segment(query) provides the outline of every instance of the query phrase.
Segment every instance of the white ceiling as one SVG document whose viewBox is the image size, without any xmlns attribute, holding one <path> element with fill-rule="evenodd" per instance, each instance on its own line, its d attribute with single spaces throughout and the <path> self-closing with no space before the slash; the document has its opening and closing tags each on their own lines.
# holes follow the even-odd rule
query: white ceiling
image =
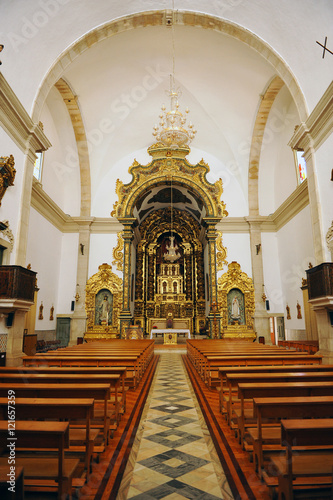
<svg viewBox="0 0 333 500">
<path fill-rule="evenodd" d="M 162 103 L 169 105 L 166 91 L 169 87 L 169 75 L 172 70 L 172 28 L 156 26 L 137 29 L 121 33 L 92 46 L 73 62 L 63 76 L 77 96 L 88 140 L 91 145 L 90 163 L 93 201 L 104 182 L 119 177 L 120 170 L 128 171 L 129 163 L 121 168 L 123 158 L 134 157 L 146 164 L 151 158 L 144 152 L 154 141 L 152 134 L 153 125 L 158 122 L 158 117 Z M 182 93 L 180 100 L 181 111 L 189 106 L 191 119 L 198 132 L 192 144 L 193 152 L 190 158 L 195 163 L 207 154 L 215 160 L 210 166 L 216 178 L 221 170 L 231 168 L 245 197 L 247 193 L 248 155 L 244 153 L 244 144 L 250 144 L 254 122 L 261 95 L 275 73 L 271 66 L 263 57 L 241 42 L 221 33 L 190 27 L 174 26 L 175 54 L 175 79 Z"/>
</svg>

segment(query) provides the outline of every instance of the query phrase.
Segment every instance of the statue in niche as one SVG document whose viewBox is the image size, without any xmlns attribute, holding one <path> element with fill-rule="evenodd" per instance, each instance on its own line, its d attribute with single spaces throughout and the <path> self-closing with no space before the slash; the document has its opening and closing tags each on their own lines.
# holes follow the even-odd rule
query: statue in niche
<svg viewBox="0 0 333 500">
<path fill-rule="evenodd" d="M 112 295 L 110 291 L 106 289 L 102 289 L 96 294 L 95 305 L 95 325 L 112 325 Z"/>
<path fill-rule="evenodd" d="M 234 319 L 239 319 L 240 317 L 240 310 L 238 298 L 235 296 L 232 302 L 232 312 L 231 317 Z"/>
<path fill-rule="evenodd" d="M 245 325 L 244 297 L 243 293 L 239 289 L 235 288 L 229 291 L 227 298 L 228 306 L 228 324 L 232 324 Z"/>
</svg>

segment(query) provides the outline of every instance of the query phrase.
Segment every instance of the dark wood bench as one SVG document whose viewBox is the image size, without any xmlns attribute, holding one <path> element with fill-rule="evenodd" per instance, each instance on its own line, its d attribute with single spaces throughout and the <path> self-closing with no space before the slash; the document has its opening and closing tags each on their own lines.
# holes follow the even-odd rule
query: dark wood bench
<svg viewBox="0 0 333 500">
<path fill-rule="evenodd" d="M 257 423 L 256 427 L 248 429 L 249 436 L 253 446 L 253 461 L 261 478 L 264 465 L 264 458 L 263 453 L 267 451 L 268 459 L 270 453 L 281 450 L 280 442 L 281 440 L 281 432 L 280 423 L 276 423 L 277 418 L 279 420 L 289 418 L 333 418 L 333 396 L 316 396 L 312 397 L 305 397 L 265 398 L 254 398 L 253 402 L 254 406 L 254 417 L 256 417 Z M 270 426 L 263 424 L 263 420 L 274 422 L 274 426 Z"/>
<path fill-rule="evenodd" d="M 312 372 L 333 371 L 333 365 L 319 364 L 312 365 L 308 364 L 309 365 L 277 365 L 255 366 L 233 367 L 219 367 L 219 395 L 220 411 L 226 414 L 226 406 L 224 403 L 229 397 L 229 389 L 226 382 L 226 374 L 241 373 L 247 374 L 260 373 L 272 373 L 295 372 Z M 222 400 L 224 396 L 225 400 Z"/>
<path fill-rule="evenodd" d="M 17 383 L 36 384 L 40 383 L 45 384 L 72 384 L 70 383 L 90 384 L 94 383 L 101 384 L 110 384 L 110 398 L 108 402 L 108 415 L 114 431 L 116 429 L 119 422 L 120 414 L 120 402 L 118 397 L 118 393 L 120 382 L 120 374 L 84 374 L 62 373 L 58 374 L 40 373 L 6 373 L 0 372 L 0 383 Z"/>
<path fill-rule="evenodd" d="M 117 374 L 120 376 L 119 383 L 118 394 L 120 397 L 120 406 L 119 410 L 122 414 L 126 412 L 126 393 L 129 385 L 134 385 L 134 381 L 127 378 L 127 371 L 126 367 L 71 367 L 63 366 L 65 367 L 33 366 L 21 366 L 19 367 L 0 367 L 0 375 L 3 373 L 31 373 L 40 374 L 65 374 L 69 373 L 74 374 L 81 374 L 85 376 L 92 374 L 109 375 Z M 125 384 L 127 380 L 128 385 Z"/>
<path fill-rule="evenodd" d="M 62 500 L 68 495 L 71 499 L 71 490 L 72 480 L 79 463 L 79 459 L 65 458 L 65 448 L 69 448 L 69 424 L 65 422 L 23 421 L 15 421 L 15 427 L 12 431 L 15 436 L 9 436 L 9 422 L 5 421 L 0 421 L 0 435 L 2 443 L 6 443 L 5 450 L 9 451 L 8 445 L 11 445 L 15 454 L 15 465 L 24 468 L 24 489 L 38 491 L 52 488 L 58 492 L 58 499 Z M 53 457 L 43 454 L 37 457 L 24 457 L 20 455 L 19 450 L 21 448 L 35 450 L 42 449 L 57 450 L 57 454 Z M 1 456 L 0 461 L 0 466 L 8 466 L 9 470 L 8 456 Z M 3 449 L 1 454 L 4 455 Z"/>
<path fill-rule="evenodd" d="M 93 451 L 104 451 L 104 445 L 101 449 L 96 447 L 94 450 L 94 444 L 100 429 L 90 429 L 91 421 L 93 417 L 94 403 L 94 399 L 79 399 L 23 398 L 15 398 L 15 416 L 16 420 L 29 420 L 33 419 L 50 420 L 68 420 L 70 425 L 82 419 L 85 423 L 83 428 L 70 429 L 70 444 L 68 451 L 84 453 L 84 460 L 87 471 L 91 470 L 91 463 Z M 8 420 L 8 398 L 0 397 L 0 420 Z"/>
<path fill-rule="evenodd" d="M 110 420 L 108 416 L 108 401 L 110 398 L 110 384 L 43 384 L 5 383 L 0 383 L 0 397 L 8 397 L 8 390 L 13 390 L 16 398 L 69 398 L 73 399 L 78 398 L 91 398 L 103 401 L 103 416 L 96 418 L 94 410 L 94 416 L 91 422 L 91 428 L 97 428 L 102 430 L 105 443 L 109 442 L 109 434 L 113 432 L 113 429 L 110 430 Z"/>
<path fill-rule="evenodd" d="M 303 490 L 303 495 L 307 491 L 311 494 L 310 498 L 318 498 L 318 489 L 320 492 L 320 499 L 326 497 L 331 498 L 332 482 L 333 456 L 333 452 L 326 449 L 327 445 L 333 446 L 333 419 L 303 419 L 301 420 L 281 420 L 281 445 L 285 447 L 286 451 L 284 456 L 272 457 L 271 461 L 276 473 L 278 479 L 279 499 L 290 500 L 294 500 L 294 490 L 299 489 Z M 308 451 L 300 453 L 295 447 L 312 447 Z M 316 490 L 316 496 L 313 494 Z"/>
<path fill-rule="evenodd" d="M 288 355 L 284 354 L 270 355 L 266 356 L 264 355 L 260 356 L 256 355 L 226 356 L 207 356 L 207 363 L 205 369 L 204 379 L 210 388 L 211 386 L 211 377 L 218 378 L 219 370 L 220 367 L 233 366 L 254 366 L 277 365 L 313 364 L 322 364 L 322 357 L 317 355 L 306 355 L 301 353 Z"/>
<path fill-rule="evenodd" d="M 233 414 L 236 416 L 240 444 L 242 443 L 244 438 L 244 429 L 247 424 L 254 424 L 253 417 L 253 411 L 252 407 L 245 410 L 244 400 L 238 409 L 234 409 L 233 404 L 235 401 L 233 388 L 237 388 L 238 384 L 246 383 L 255 384 L 264 382 L 269 383 L 298 382 L 311 382 L 318 381 L 322 382 L 333 381 L 333 371 L 323 372 L 303 372 L 262 373 L 245 374 L 243 373 L 227 373 L 226 377 L 229 397 L 227 403 L 228 420 L 230 425 L 232 424 Z"/>
</svg>

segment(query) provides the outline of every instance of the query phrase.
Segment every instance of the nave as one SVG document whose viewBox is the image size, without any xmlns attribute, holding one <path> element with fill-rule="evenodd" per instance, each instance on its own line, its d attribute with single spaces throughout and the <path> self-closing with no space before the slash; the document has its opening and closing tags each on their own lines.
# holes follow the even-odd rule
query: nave
<svg viewBox="0 0 333 500">
<path fill-rule="evenodd" d="M 177 499 L 186 498 L 195 498 L 207 500 L 224 499 L 228 500 L 233 498 L 228 482 L 219 461 L 182 361 L 181 352 L 164 351 L 160 352 L 160 360 L 141 421 L 139 429 L 117 499 L 145 500 L 159 498 Z"/>
</svg>

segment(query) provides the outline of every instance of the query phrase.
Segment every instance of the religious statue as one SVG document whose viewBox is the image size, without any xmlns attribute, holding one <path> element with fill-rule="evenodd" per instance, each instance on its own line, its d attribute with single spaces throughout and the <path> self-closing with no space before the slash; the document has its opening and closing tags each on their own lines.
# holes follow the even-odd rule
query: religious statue
<svg viewBox="0 0 333 500">
<path fill-rule="evenodd" d="M 107 325 L 109 322 L 109 306 L 108 297 L 109 296 L 105 295 L 101 305 L 101 310 L 100 319 L 101 323 L 105 321 Z"/>
<path fill-rule="evenodd" d="M 38 318 L 39 320 L 43 320 L 43 302 L 41 302 L 41 304 L 39 308 L 39 314 Z"/>
<path fill-rule="evenodd" d="M 302 319 L 301 308 L 301 307 L 298 301 L 297 302 L 297 306 L 296 304 L 297 312 L 297 319 Z"/>
<path fill-rule="evenodd" d="M 240 308 L 238 299 L 236 296 L 233 298 L 232 305 L 232 310 L 231 315 L 232 319 L 239 319 L 240 317 Z"/>
<path fill-rule="evenodd" d="M 291 319 L 290 310 L 290 308 L 287 303 L 286 307 L 287 315 L 287 320 Z"/>
</svg>

